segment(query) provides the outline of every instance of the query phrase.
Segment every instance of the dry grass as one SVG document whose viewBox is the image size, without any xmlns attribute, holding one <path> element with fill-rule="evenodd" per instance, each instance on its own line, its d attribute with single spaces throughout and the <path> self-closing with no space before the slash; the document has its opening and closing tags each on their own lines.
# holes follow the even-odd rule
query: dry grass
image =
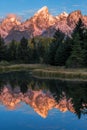
<svg viewBox="0 0 87 130">
<path fill-rule="evenodd" d="M 46 65 L 38 64 L 17 64 L 15 65 L 8 65 L 4 66 L 0 65 L 0 73 L 12 71 L 22 71 L 20 70 L 30 71 L 32 72 L 34 76 L 45 78 L 56 78 L 71 79 L 75 79 L 73 80 L 77 79 L 80 79 L 87 80 L 87 69 L 85 68 L 79 69 L 81 68 L 77 69 L 67 69 L 63 67 L 58 67 Z"/>
<path fill-rule="evenodd" d="M 49 67 L 48 68 L 40 69 L 33 70 L 33 75 L 44 78 L 56 78 L 60 79 L 58 78 L 67 79 L 76 79 L 74 80 L 78 79 L 87 80 L 87 69 L 66 69 L 63 67 L 64 68 L 58 67 L 51 67 L 53 68 Z"/>
</svg>

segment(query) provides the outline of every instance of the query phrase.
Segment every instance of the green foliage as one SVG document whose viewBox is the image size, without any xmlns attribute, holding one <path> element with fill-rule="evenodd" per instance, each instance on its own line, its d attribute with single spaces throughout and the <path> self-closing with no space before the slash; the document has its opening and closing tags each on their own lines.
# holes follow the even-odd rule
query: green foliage
<svg viewBox="0 0 87 130">
<path fill-rule="evenodd" d="M 84 58 L 83 54 L 83 50 L 82 50 L 81 46 L 80 42 L 81 43 L 79 34 L 75 35 L 75 37 L 73 41 L 73 46 L 71 54 L 66 63 L 66 64 L 67 67 L 71 67 L 75 68 L 82 67 L 83 63 L 83 58 Z"/>
<path fill-rule="evenodd" d="M 29 45 L 32 50 L 32 59 L 31 63 L 42 63 L 46 61 L 46 53 L 52 40 L 52 38 L 48 38 L 38 37 L 34 37 L 36 38 L 32 38 L 30 42 L 29 40 Z"/>
<path fill-rule="evenodd" d="M 86 68 L 87 66 L 87 29 L 84 29 L 83 34 L 83 41 L 82 39 L 83 43 L 84 46 L 83 47 L 83 54 L 84 56 L 83 60 L 83 64 Z"/>
<path fill-rule="evenodd" d="M 0 35 L 0 61 L 5 60 L 6 54 L 6 47 L 3 37 L 2 39 Z"/>
<path fill-rule="evenodd" d="M 39 53 L 37 48 L 37 44 L 34 38 L 33 38 L 31 42 L 32 45 L 33 43 L 32 54 L 32 63 L 38 63 L 39 61 Z"/>
<path fill-rule="evenodd" d="M 86 28 L 83 23 L 81 19 L 79 19 L 78 23 L 77 23 L 72 35 L 72 42 L 74 40 L 77 35 L 79 35 L 80 44 L 83 49 L 84 47 L 84 41 L 85 37 L 83 36 L 85 36 L 85 32 L 84 31 Z"/>
<path fill-rule="evenodd" d="M 57 31 L 56 32 L 54 36 L 54 38 L 51 44 L 50 45 L 48 55 L 49 56 L 48 63 L 52 65 L 55 65 L 55 58 L 56 52 L 60 46 L 60 45 L 64 40 L 65 35 L 59 30 Z"/>
<path fill-rule="evenodd" d="M 77 24 L 75 29 L 74 30 L 74 31 L 72 35 L 72 50 L 71 54 L 66 63 L 66 66 L 69 67 L 75 67 L 73 68 L 83 67 L 87 65 L 86 61 L 87 61 L 86 59 L 87 55 L 87 30 L 81 20 L 81 18 L 78 22 L 78 24 Z"/>
<path fill-rule="evenodd" d="M 28 40 L 27 39 L 23 37 L 21 40 L 19 46 L 18 44 L 17 53 L 17 60 L 21 63 L 29 63 L 30 59 L 30 49 L 28 45 Z"/>
<path fill-rule="evenodd" d="M 15 40 L 11 40 L 13 41 L 9 44 L 7 52 L 8 57 L 8 61 L 16 61 L 17 46 Z"/>
<path fill-rule="evenodd" d="M 61 66 L 65 66 L 65 64 L 67 60 L 71 53 L 71 47 L 70 38 L 67 37 L 66 41 L 62 42 L 58 48 L 56 52 L 55 59 L 55 65 Z"/>
</svg>

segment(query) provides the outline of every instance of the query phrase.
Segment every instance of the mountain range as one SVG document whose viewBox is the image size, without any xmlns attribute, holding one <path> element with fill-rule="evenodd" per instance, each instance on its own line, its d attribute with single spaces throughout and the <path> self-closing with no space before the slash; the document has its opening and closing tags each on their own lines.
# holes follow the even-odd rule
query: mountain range
<svg viewBox="0 0 87 130">
<path fill-rule="evenodd" d="M 23 102 L 32 107 L 37 114 L 44 118 L 46 118 L 48 115 L 49 111 L 55 108 L 56 109 L 62 111 L 60 112 L 65 112 L 69 111 L 73 113 L 75 113 L 74 107 L 72 101 L 72 99 L 71 98 L 67 100 L 66 96 L 65 95 L 58 101 L 60 102 L 56 102 L 56 101 L 53 97 L 51 93 L 49 91 L 45 93 L 41 90 L 37 91 L 31 90 L 33 89 L 28 89 L 28 90 L 25 94 L 21 93 L 19 88 L 15 88 L 15 89 L 13 92 L 10 87 L 11 86 L 7 87 L 5 86 L 0 94 L 0 103 L 4 105 L 7 109 L 12 110 L 16 109 L 20 107 L 21 107 L 21 101 L 23 104 Z"/>
<path fill-rule="evenodd" d="M 30 18 L 23 22 L 21 22 L 20 18 L 14 14 L 9 14 L 7 17 L 0 21 L 0 36 L 4 38 L 6 42 L 9 42 L 14 39 L 14 40 L 19 41 L 23 36 L 28 39 L 33 37 L 36 36 L 51 37 L 55 34 L 56 30 L 60 29 L 63 32 L 67 35 L 70 35 L 75 27 L 79 19 L 81 19 L 86 27 L 87 25 L 87 17 L 86 15 L 82 15 L 81 11 L 79 10 L 74 11 L 69 14 L 68 14 L 65 12 L 64 12 L 57 16 L 52 16 L 49 12 L 48 8 L 45 6 L 42 8 L 34 14 L 34 16 Z"/>
</svg>

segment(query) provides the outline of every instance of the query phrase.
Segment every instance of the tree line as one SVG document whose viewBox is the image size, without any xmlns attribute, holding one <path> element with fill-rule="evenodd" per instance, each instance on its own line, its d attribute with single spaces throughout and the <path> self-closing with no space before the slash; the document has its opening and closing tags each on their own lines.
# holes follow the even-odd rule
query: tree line
<svg viewBox="0 0 87 130">
<path fill-rule="evenodd" d="M 44 58 L 45 56 L 46 50 L 51 42 L 52 40 L 52 38 L 48 38 L 36 37 L 29 40 L 24 37 L 19 41 L 21 42 L 15 42 L 17 41 L 13 40 L 9 43 L 7 44 L 5 43 L 3 38 L 0 37 L 0 62 L 2 61 L 6 61 L 10 63 L 27 63 L 25 64 L 30 63 L 42 63 L 44 62 Z"/>
<path fill-rule="evenodd" d="M 55 33 L 54 38 L 54 39 L 50 45 L 49 47 L 48 56 L 48 64 L 59 66 L 65 66 L 71 68 L 87 67 L 87 29 L 84 25 L 81 19 L 79 19 L 78 23 L 77 23 L 75 28 L 71 36 L 64 36 L 66 35 L 59 30 Z"/>
<path fill-rule="evenodd" d="M 3 38 L 0 37 L 0 61 L 5 61 L 13 63 L 41 63 L 48 64 L 56 66 L 63 66 L 76 68 L 81 67 L 86 67 L 87 65 L 87 28 L 86 28 L 81 20 L 80 18 L 71 36 L 67 36 L 62 32 L 59 30 L 57 30 L 53 38 L 43 38 L 39 37 L 33 38 L 30 40 L 27 39 L 23 37 L 20 41 L 21 42 L 17 42 L 14 40 L 12 40 L 11 43 L 7 44 L 4 42 Z"/>
</svg>

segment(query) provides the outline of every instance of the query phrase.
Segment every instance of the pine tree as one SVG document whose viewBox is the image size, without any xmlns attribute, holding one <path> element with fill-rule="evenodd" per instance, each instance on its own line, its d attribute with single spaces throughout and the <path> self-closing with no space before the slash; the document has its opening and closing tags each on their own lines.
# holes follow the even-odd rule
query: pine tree
<svg viewBox="0 0 87 130">
<path fill-rule="evenodd" d="M 70 38 L 66 37 L 68 38 L 63 42 L 61 43 L 56 52 L 55 59 L 55 65 L 64 66 L 65 66 L 65 64 L 71 53 L 72 48 L 70 47 L 72 47 L 70 41 L 71 41 Z"/>
<path fill-rule="evenodd" d="M 83 53 L 84 57 L 83 62 L 85 67 L 87 67 L 87 29 L 85 28 L 84 27 L 83 36 L 83 45 L 84 43 L 83 49 Z"/>
<path fill-rule="evenodd" d="M 5 60 L 6 52 L 6 46 L 3 38 L 0 36 L 0 61 Z"/>
<path fill-rule="evenodd" d="M 83 23 L 81 19 L 79 19 L 78 23 L 77 23 L 72 35 L 73 40 L 75 36 L 76 38 L 77 33 L 79 36 L 79 38 L 82 49 L 84 45 L 83 38 L 84 40 L 84 28 L 85 28 Z"/>
<path fill-rule="evenodd" d="M 66 63 L 66 66 L 69 67 L 74 67 L 75 68 L 84 66 L 84 56 L 86 55 L 84 55 L 86 52 L 85 41 L 84 43 L 85 37 L 85 31 L 84 33 L 85 27 L 81 19 L 80 18 L 73 32 L 71 41 L 72 45 L 72 52 L 69 58 Z"/>
<path fill-rule="evenodd" d="M 11 40 L 13 41 L 9 44 L 8 51 L 8 61 L 16 61 L 16 56 L 17 46 L 15 40 Z"/>
<path fill-rule="evenodd" d="M 48 58 L 49 56 L 48 62 L 49 64 L 54 65 L 55 65 L 55 58 L 56 52 L 58 48 L 64 39 L 65 35 L 66 34 L 62 33 L 59 29 L 58 32 L 57 30 L 54 36 L 54 39 L 51 44 L 50 43 Z"/>
<path fill-rule="evenodd" d="M 30 61 L 30 49 L 28 45 L 28 40 L 27 39 L 23 37 L 21 40 L 19 46 L 18 44 L 17 55 L 17 60 L 23 63 L 29 63 Z"/>
<path fill-rule="evenodd" d="M 80 38 L 79 34 L 78 34 L 74 37 L 73 44 L 72 52 L 66 63 L 66 66 L 69 67 L 76 68 L 84 66 L 83 65 L 83 56 L 84 58 L 82 47 L 81 49 L 81 45 L 80 41 L 81 43 Z"/>
<path fill-rule="evenodd" d="M 31 42 L 33 44 L 32 53 L 32 63 L 39 63 L 39 53 L 37 47 L 37 45 L 34 38 L 33 38 Z"/>
</svg>

